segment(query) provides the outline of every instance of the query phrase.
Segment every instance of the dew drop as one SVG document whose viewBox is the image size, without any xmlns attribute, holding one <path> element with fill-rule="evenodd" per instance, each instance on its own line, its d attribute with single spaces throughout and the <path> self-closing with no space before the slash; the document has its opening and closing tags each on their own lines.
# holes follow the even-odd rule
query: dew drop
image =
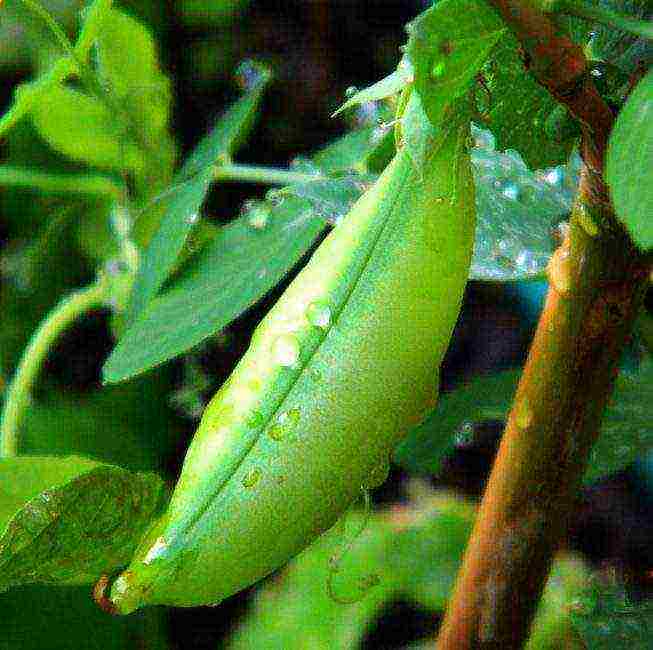
<svg viewBox="0 0 653 650">
<path fill-rule="evenodd" d="M 247 488 L 251 488 L 255 486 L 259 481 L 262 475 L 261 469 L 257 468 L 252 468 L 245 474 L 242 480 L 242 485 Z"/>
<path fill-rule="evenodd" d="M 456 433 L 454 440 L 454 443 L 457 448 L 463 448 L 471 444 L 473 440 L 474 429 L 473 422 L 467 421 L 461 425 Z"/>
<path fill-rule="evenodd" d="M 285 428 L 284 424 L 278 422 L 270 426 L 268 430 L 268 434 L 273 440 L 278 441 L 282 440 L 285 434 Z"/>
<path fill-rule="evenodd" d="M 251 206 L 247 213 L 247 221 L 249 226 L 257 230 L 263 230 L 268 224 L 271 213 L 270 207 L 264 203 L 260 202 L 256 202 L 255 205 Z"/>
<path fill-rule="evenodd" d="M 533 413 L 528 400 L 525 396 L 517 405 L 517 411 L 515 417 L 515 421 L 520 430 L 527 430 L 532 424 L 533 420 Z"/>
<path fill-rule="evenodd" d="M 315 368 L 311 370 L 310 375 L 312 377 L 313 381 L 317 383 L 321 382 L 323 378 L 320 370 L 316 368 Z"/>
<path fill-rule="evenodd" d="M 198 223 L 200 218 L 200 216 L 198 212 L 192 212 L 185 217 L 185 222 L 189 225 L 194 225 Z"/>
<path fill-rule="evenodd" d="M 275 189 L 269 190 L 266 195 L 266 198 L 270 203 L 273 207 L 279 207 L 284 201 L 286 197 L 283 190 Z"/>
<path fill-rule="evenodd" d="M 577 221 L 583 229 L 590 237 L 596 237 L 599 233 L 599 229 L 590 212 L 590 211 L 585 204 L 581 203 L 576 210 Z"/>
<path fill-rule="evenodd" d="M 445 73 L 446 69 L 446 65 L 444 61 L 440 60 L 441 61 L 436 61 L 433 65 L 431 70 L 431 74 L 432 78 L 436 79 L 440 79 Z"/>
<path fill-rule="evenodd" d="M 373 489 L 378 487 L 384 483 L 387 479 L 390 471 L 390 467 L 389 462 L 386 460 L 373 468 L 364 481 L 364 488 L 369 489 Z"/>
<path fill-rule="evenodd" d="M 544 175 L 544 179 L 548 184 L 552 185 L 556 185 L 560 183 L 563 179 L 563 174 L 560 168 L 555 168 L 548 170 Z"/>
<path fill-rule="evenodd" d="M 358 89 L 357 87 L 352 85 L 348 87 L 345 91 L 345 98 L 350 99 L 358 93 Z"/>
<path fill-rule="evenodd" d="M 254 410 L 248 417 L 246 421 L 247 425 L 252 428 L 257 428 L 261 426 L 264 422 L 264 418 L 261 412 Z"/>
<path fill-rule="evenodd" d="M 520 193 L 519 187 L 514 183 L 507 183 L 503 189 L 502 194 L 507 198 L 513 200 L 518 200 Z"/>
<path fill-rule="evenodd" d="M 287 422 L 292 425 L 296 425 L 299 421 L 301 416 L 301 411 L 299 407 L 293 407 L 287 412 L 286 417 Z"/>
<path fill-rule="evenodd" d="M 551 258 L 547 267 L 547 275 L 550 283 L 555 290 L 562 296 L 566 296 L 570 291 L 571 287 L 572 273 L 571 260 L 568 249 L 565 245 L 556 250 Z"/>
<path fill-rule="evenodd" d="M 235 77 L 238 84 L 242 90 L 247 91 L 253 90 L 269 80 L 270 76 L 270 71 L 263 65 L 253 60 L 248 59 L 241 62 L 238 66 L 235 72 Z"/>
<path fill-rule="evenodd" d="M 159 537 L 154 543 L 149 550 L 143 561 L 143 563 L 147 565 L 150 564 L 164 555 L 168 547 L 166 541 L 164 537 Z"/>
<path fill-rule="evenodd" d="M 329 306 L 322 302 L 312 302 L 307 309 L 306 316 L 309 323 L 315 327 L 322 329 L 328 329 L 331 323 L 332 314 Z"/>
<path fill-rule="evenodd" d="M 274 360 L 280 365 L 286 367 L 291 367 L 296 364 L 299 359 L 300 353 L 300 348 L 296 337 L 292 334 L 282 334 L 273 343 L 272 349 Z"/>
</svg>

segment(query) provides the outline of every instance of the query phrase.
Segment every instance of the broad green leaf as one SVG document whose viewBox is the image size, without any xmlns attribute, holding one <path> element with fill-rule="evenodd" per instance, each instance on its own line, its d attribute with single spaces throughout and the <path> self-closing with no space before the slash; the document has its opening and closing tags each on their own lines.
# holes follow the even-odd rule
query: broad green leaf
<svg viewBox="0 0 653 650">
<path fill-rule="evenodd" d="M 439 127 L 444 124 L 457 101 L 465 94 L 493 48 L 506 32 L 504 24 L 488 3 L 481 0 L 443 0 L 419 16 L 408 26 L 409 38 L 407 53 L 414 69 L 415 87 L 422 100 L 425 112 L 433 125 Z"/>
<path fill-rule="evenodd" d="M 367 102 L 375 102 L 399 93 L 409 84 L 413 82 L 413 72 L 411 64 L 407 57 L 403 57 L 396 70 L 389 75 L 372 85 L 359 91 L 353 88 L 353 93 L 347 100 L 333 115 L 333 117 L 357 105 Z"/>
<path fill-rule="evenodd" d="M 434 411 L 423 424 L 413 430 L 396 450 L 394 457 L 395 461 L 412 472 L 434 474 L 439 471 L 442 458 L 452 449 L 458 435 L 463 435 L 467 423 L 488 419 L 503 419 L 507 417 L 518 382 L 520 371 L 512 370 L 497 374 L 475 377 L 468 383 L 442 396 Z M 653 397 L 653 363 L 646 362 L 635 375 L 622 372 L 618 378 L 613 396 L 605 412 L 600 435 L 591 453 L 584 481 L 589 483 L 629 465 L 640 455 L 653 446 L 653 431 L 650 425 L 650 411 L 647 407 Z"/>
<path fill-rule="evenodd" d="M 217 333 L 279 282 L 309 248 L 324 227 L 324 221 L 316 216 L 305 202 L 289 197 L 273 211 L 265 206 L 256 206 L 255 214 L 247 214 L 221 230 L 212 242 L 205 247 L 167 291 L 150 302 L 121 339 L 104 366 L 104 380 L 108 383 L 120 381 L 166 361 L 188 350 L 208 337 Z"/>
<path fill-rule="evenodd" d="M 30 113 L 33 106 L 41 104 L 52 89 L 57 87 L 76 71 L 76 65 L 70 57 L 62 57 L 52 66 L 51 70 L 34 81 L 21 84 L 14 89 L 14 100 L 12 106 L 0 117 L 0 137 L 4 137 L 8 131 L 14 127 L 21 119 Z"/>
<path fill-rule="evenodd" d="M 530 171 L 517 151 L 498 152 L 493 148 L 491 134 L 480 129 L 475 132 L 476 146 L 471 153 L 476 184 L 477 226 L 474 251 L 470 273 L 470 279 L 489 281 L 511 281 L 543 275 L 555 246 L 551 229 L 570 212 L 577 182 L 576 163 L 575 157 L 566 167 L 561 166 L 534 172 Z"/>
<path fill-rule="evenodd" d="M 53 86 L 48 89 L 31 108 L 32 119 L 40 135 L 51 147 L 72 159 L 92 165 L 120 171 L 125 169 L 139 171 L 144 165 L 143 155 L 136 145 L 120 127 L 115 115 L 100 100 L 73 89 L 62 86 Z"/>
<path fill-rule="evenodd" d="M 114 466 L 105 465 L 78 457 L 25 457 L 0 459 L 0 473 L 3 477 L 0 495 L 0 592 L 19 585 L 40 583 L 67 585 L 92 583 L 104 573 L 110 573 L 127 563 L 141 536 L 166 499 L 166 491 L 161 480 L 153 474 L 135 474 Z"/>
<path fill-rule="evenodd" d="M 574 137 L 561 142 L 550 139 L 546 129 L 547 120 L 558 105 L 548 92 L 536 82 L 530 73 L 526 71 L 518 53 L 518 43 L 512 34 L 505 34 L 498 44 L 483 71 L 490 93 L 486 101 L 487 126 L 496 137 L 498 150 L 512 149 L 517 150 L 531 169 L 539 169 L 561 164 L 567 160 L 575 142 Z"/>
<path fill-rule="evenodd" d="M 173 270 L 190 232 L 199 218 L 199 213 L 213 179 L 214 165 L 235 152 L 251 128 L 269 77 L 267 71 L 261 69 L 259 81 L 220 118 L 212 131 L 199 144 L 174 179 L 169 193 L 165 199 L 165 213 L 160 226 L 143 255 L 134 288 L 130 310 L 132 319 L 137 316 L 155 295 Z"/>
<path fill-rule="evenodd" d="M 586 589 L 584 594 L 575 601 L 570 609 L 573 624 L 588 650 L 613 650 L 617 648 L 628 648 L 632 650 L 650 650 L 653 634 L 653 610 L 650 605 L 650 600 L 639 603 L 629 603 L 622 587 L 614 583 L 597 581 L 593 586 Z"/>
<path fill-rule="evenodd" d="M 607 179 L 618 217 L 623 221 L 636 244 L 643 250 L 653 249 L 653 188 L 650 181 L 653 168 L 653 69 L 639 83 L 629 98 L 619 115 L 610 138 L 607 160 Z"/>
<path fill-rule="evenodd" d="M 97 65 L 100 78 L 109 88 L 117 101 L 130 117 L 144 137 L 145 142 L 150 142 L 167 129 L 172 95 L 169 81 L 159 68 L 156 44 L 149 30 L 137 20 L 119 10 L 109 10 L 103 18 L 97 41 Z"/>
</svg>

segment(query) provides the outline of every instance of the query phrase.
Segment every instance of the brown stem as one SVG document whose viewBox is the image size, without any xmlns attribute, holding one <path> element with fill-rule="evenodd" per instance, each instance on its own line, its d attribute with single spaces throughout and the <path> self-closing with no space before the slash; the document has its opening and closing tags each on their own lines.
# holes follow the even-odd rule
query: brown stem
<svg viewBox="0 0 653 650">
<path fill-rule="evenodd" d="M 583 124 L 582 152 L 584 161 L 580 187 L 567 238 L 554 255 L 549 266 L 550 288 L 480 510 L 438 640 L 438 650 L 456 650 L 486 648 L 509 650 L 523 647 L 554 555 L 565 532 L 592 445 L 598 434 L 605 406 L 610 395 L 620 360 L 646 289 L 650 262 L 639 254 L 614 216 L 603 179 L 603 161 L 613 117 L 586 73 L 586 63 L 580 48 L 559 33 L 549 19 L 526 2 L 511 0 L 490 0 L 519 39 L 531 62 L 532 74 Z"/>
</svg>

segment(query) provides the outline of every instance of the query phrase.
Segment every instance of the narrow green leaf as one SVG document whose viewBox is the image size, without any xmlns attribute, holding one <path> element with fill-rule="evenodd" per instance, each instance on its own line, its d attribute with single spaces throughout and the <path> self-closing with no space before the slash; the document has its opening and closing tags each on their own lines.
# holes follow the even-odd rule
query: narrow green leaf
<svg viewBox="0 0 653 650">
<path fill-rule="evenodd" d="M 51 87 L 32 104 L 31 113 L 34 124 L 41 137 L 56 150 L 72 159 L 96 166 L 120 171 L 126 169 L 137 171 L 143 168 L 144 163 L 143 156 L 134 142 L 130 141 L 126 133 L 120 129 L 117 119 L 101 101 L 76 90 L 59 85 Z"/>
<path fill-rule="evenodd" d="M 252 126 L 270 74 L 262 70 L 259 81 L 220 118 L 212 131 L 198 145 L 173 181 L 170 195 L 164 199 L 166 211 L 160 226 L 143 255 L 134 287 L 130 309 L 131 319 L 135 318 L 158 292 L 174 268 L 188 235 L 199 218 L 199 213 L 213 178 L 213 165 L 234 153 Z"/>
<path fill-rule="evenodd" d="M 166 494 L 162 481 L 153 474 L 135 474 L 114 466 L 104 465 L 83 458 L 70 457 L 27 457 L 0 459 L 0 469 L 3 479 L 0 491 L 0 592 L 19 585 L 39 583 L 73 585 L 93 582 L 104 573 L 111 573 L 127 562 L 149 523 L 163 504 Z"/>
<path fill-rule="evenodd" d="M 75 46 L 75 53 L 81 60 L 86 61 L 89 53 L 96 39 L 101 33 L 104 28 L 105 20 L 110 11 L 113 0 L 94 0 L 83 12 L 83 21 Z"/>
<path fill-rule="evenodd" d="M 506 31 L 504 24 L 488 3 L 481 0 L 442 0 L 414 20 L 409 26 L 408 56 L 414 68 L 416 89 L 422 100 L 425 112 L 434 126 L 439 127 L 449 119 L 448 113 L 469 87 L 490 53 Z"/>
<path fill-rule="evenodd" d="M 169 289 L 150 303 L 121 339 L 106 363 L 103 372 L 105 382 L 110 383 L 121 381 L 181 354 L 222 329 L 276 285 L 309 248 L 324 227 L 324 221 L 316 217 L 306 203 L 289 196 L 278 208 L 263 215 L 259 213 L 246 215 L 222 229 L 212 242 L 205 247 Z"/>
<path fill-rule="evenodd" d="M 653 167 L 653 69 L 638 84 L 620 113 L 610 138 L 607 160 L 607 179 L 618 217 L 623 221 L 636 244 L 644 251 L 653 247 L 653 189 L 650 178 Z"/>
<path fill-rule="evenodd" d="M 368 102 L 373 102 L 378 101 L 399 93 L 409 84 L 413 82 L 413 72 L 412 67 L 408 58 L 404 57 L 400 62 L 396 70 L 384 78 L 372 85 L 359 91 L 355 91 L 353 95 L 349 97 L 345 103 L 333 113 L 332 118 L 355 106 Z"/>
</svg>

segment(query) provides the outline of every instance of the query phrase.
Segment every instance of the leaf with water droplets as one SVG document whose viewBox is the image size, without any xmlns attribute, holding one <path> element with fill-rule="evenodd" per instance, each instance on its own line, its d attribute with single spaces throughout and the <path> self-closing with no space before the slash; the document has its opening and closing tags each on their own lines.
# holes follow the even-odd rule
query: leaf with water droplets
<svg viewBox="0 0 653 650">
<path fill-rule="evenodd" d="M 240 146 L 252 126 L 269 77 L 265 77 L 234 104 L 219 120 L 211 132 L 202 140 L 177 174 L 163 200 L 165 204 L 165 214 L 157 231 L 143 254 L 133 290 L 129 317 L 133 320 L 156 295 L 173 270 L 196 220 L 191 216 L 198 215 L 210 187 L 214 174 L 214 165 L 219 162 L 221 157 L 231 155 Z"/>
<path fill-rule="evenodd" d="M 650 181 L 653 168 L 653 69 L 639 83 L 620 112 L 614 128 L 611 134 L 608 152 L 606 174 L 617 215 L 625 225 L 636 244 L 643 250 L 653 249 L 653 186 Z"/>
<path fill-rule="evenodd" d="M 443 0 L 419 16 L 409 26 L 409 38 L 407 53 L 415 72 L 415 88 L 420 96 L 427 116 L 435 128 L 443 125 L 461 97 L 468 89 L 493 48 L 506 31 L 504 24 L 489 4 L 481 0 Z"/>
<path fill-rule="evenodd" d="M 497 146 L 500 150 L 513 149 L 518 151 L 532 170 L 561 164 L 566 161 L 576 140 L 572 137 L 560 142 L 550 138 L 546 129 L 547 120 L 559 105 L 543 87 L 539 85 L 526 69 L 518 53 L 519 49 L 515 37 L 511 34 L 505 34 L 495 49 L 490 60 L 482 70 L 489 91 L 483 108 L 487 118 L 487 126 L 491 129 L 497 140 Z"/>
<path fill-rule="evenodd" d="M 136 473 L 80 457 L 26 457 L 0 459 L 0 473 L 3 478 L 0 489 L 0 592 L 18 585 L 39 583 L 67 585 L 92 583 L 105 573 L 111 573 L 127 562 L 148 525 L 163 505 L 167 495 L 163 482 L 154 474 Z"/>
<path fill-rule="evenodd" d="M 258 214 L 253 225 L 247 213 L 221 229 L 210 244 L 206 245 L 187 265 L 168 289 L 150 303 L 125 333 L 104 366 L 103 372 L 105 383 L 118 382 L 148 370 L 188 350 L 221 330 L 275 286 L 310 247 L 324 228 L 324 220 L 315 216 L 305 201 L 289 196 L 282 203 L 270 210 L 267 223 L 263 228 Z M 262 206 L 254 204 L 256 210 Z"/>
<path fill-rule="evenodd" d="M 471 151 L 476 184 L 477 226 L 470 278 L 476 280 L 511 281 L 543 275 L 555 247 L 551 228 L 564 218 L 571 208 L 577 177 L 575 160 L 567 166 L 534 172 L 530 171 L 518 153 L 514 151 L 499 152 L 493 149 L 486 132 L 476 130 L 476 139 L 486 144 Z"/>
</svg>

